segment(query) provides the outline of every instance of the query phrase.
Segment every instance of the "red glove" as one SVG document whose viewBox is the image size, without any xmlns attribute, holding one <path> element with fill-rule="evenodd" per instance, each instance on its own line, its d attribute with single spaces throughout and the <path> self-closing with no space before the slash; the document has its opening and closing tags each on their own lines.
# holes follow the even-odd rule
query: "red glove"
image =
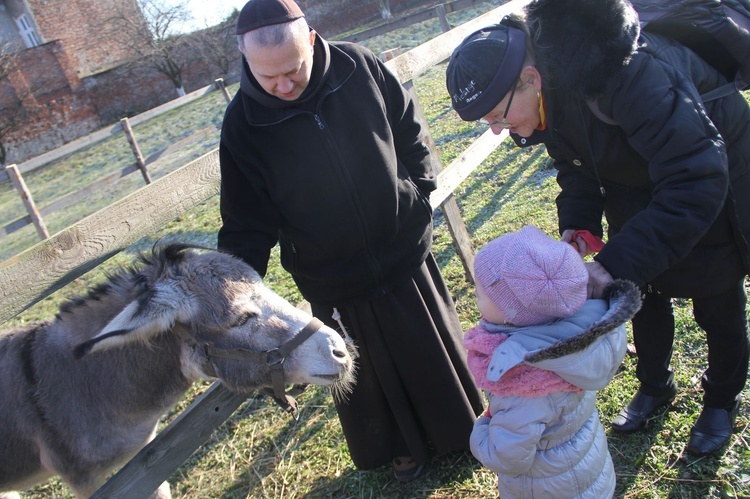
<svg viewBox="0 0 750 499">
<path fill-rule="evenodd" d="M 587 230 L 576 230 L 572 236 L 572 241 L 575 242 L 576 238 L 580 237 L 584 240 L 589 247 L 592 252 L 599 252 L 604 247 L 604 243 L 601 238 L 597 237 L 592 234 Z"/>
<path fill-rule="evenodd" d="M 488 406 L 484 413 L 483 413 L 481 417 L 491 417 L 490 409 L 489 406 Z"/>
</svg>

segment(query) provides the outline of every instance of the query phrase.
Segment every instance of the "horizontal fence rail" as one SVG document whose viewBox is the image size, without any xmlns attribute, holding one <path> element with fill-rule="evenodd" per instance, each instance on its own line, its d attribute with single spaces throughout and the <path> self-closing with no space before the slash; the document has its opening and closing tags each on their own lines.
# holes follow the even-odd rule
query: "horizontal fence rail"
<svg viewBox="0 0 750 499">
<path fill-rule="evenodd" d="M 47 152 L 18 164 L 17 167 L 22 175 L 35 170 L 63 157 L 124 132 L 122 121 L 72 141 L 61 147 Z M 223 92 L 227 101 L 231 100 L 223 79 L 219 78 L 211 84 L 132 117 L 127 118 L 130 126 L 134 127 L 148 120 L 199 99 L 212 92 L 219 90 Z M 8 181 L 8 175 L 4 172 L 0 172 L 0 182 Z"/>
<path fill-rule="evenodd" d="M 44 223 L 44 217 L 80 201 L 99 189 L 112 184 L 134 172 L 140 172 L 146 185 L 152 182 L 148 167 L 170 151 L 174 150 L 187 141 L 191 142 L 197 140 L 199 136 L 206 136 L 206 129 L 200 130 L 189 137 L 169 145 L 145 158 L 143 156 L 132 128 L 137 125 L 192 102 L 217 89 L 222 91 L 226 101 L 232 100 L 222 79 L 217 79 L 214 84 L 169 102 L 163 105 L 131 118 L 123 118 L 120 123 L 106 129 L 106 134 L 98 132 L 82 138 L 79 144 L 70 143 L 62 148 L 49 152 L 46 158 L 39 157 L 19 165 L 7 165 L 2 173 L 6 179 L 10 178 L 26 209 L 27 215 L 13 221 L 0 228 L 0 239 L 30 224 L 35 226 L 40 239 L 46 239 L 49 235 Z M 105 175 L 86 186 L 52 201 L 44 207 L 38 207 L 23 180 L 22 174 L 45 166 L 55 160 L 115 135 L 115 131 L 123 132 L 135 157 L 135 162 L 128 165 L 118 171 Z M 90 139 L 95 136 L 99 138 Z"/>
<path fill-rule="evenodd" d="M 367 29 L 341 38 L 337 38 L 337 40 L 354 42 L 357 43 L 403 28 L 432 19 L 437 17 L 444 26 L 448 25 L 446 14 L 473 7 L 482 2 L 484 0 L 455 0 L 449 2 L 425 9 Z"/>
</svg>

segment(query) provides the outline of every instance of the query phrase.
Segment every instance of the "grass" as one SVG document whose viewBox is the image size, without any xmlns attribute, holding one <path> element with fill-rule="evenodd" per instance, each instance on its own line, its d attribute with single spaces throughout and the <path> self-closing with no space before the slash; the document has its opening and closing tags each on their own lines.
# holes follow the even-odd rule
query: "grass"
<svg viewBox="0 0 750 499">
<path fill-rule="evenodd" d="M 373 471 L 357 471 L 353 466 L 328 392 L 312 387 L 300 397 L 300 420 L 295 422 L 263 396 L 252 396 L 170 479 L 175 498 L 497 498 L 496 477 L 465 453 L 436 457 L 429 462 L 426 475 L 415 483 L 399 484 L 387 467 Z M 609 445 L 618 475 L 617 498 L 727 498 L 750 497 L 750 451 L 748 431 L 750 420 L 747 404 L 742 407 L 730 447 L 720 456 L 695 459 L 683 453 L 690 430 L 701 408 L 700 376 L 706 367 L 705 337 L 692 320 L 689 300 L 676 301 L 677 332 L 673 365 L 680 391 L 673 406 L 648 425 L 644 433 L 622 436 L 608 431 Z M 475 248 L 500 235 L 531 223 L 555 235 L 556 219 L 554 201 L 558 188 L 542 147 L 519 149 L 506 142 L 454 192 Z M 137 251 L 146 249 L 159 239 L 188 241 L 215 247 L 219 224 L 218 199 L 214 198 L 134 246 L 17 317 L 14 324 L 52 316 L 62 297 L 79 292 L 104 278 L 102 272 L 130 262 Z M 444 66 L 434 68 L 415 83 L 444 165 L 448 164 L 483 130 L 459 121 L 451 110 L 443 84 Z M 434 252 L 454 297 L 463 327 L 469 329 L 478 319 L 472 289 L 465 276 L 440 210 L 435 213 Z M 612 383 L 598 394 L 598 406 L 605 429 L 636 389 L 635 358 L 627 357 Z M 193 122 L 202 127 L 206 116 L 220 119 L 221 101 L 208 107 L 183 108 L 164 123 L 154 120 L 150 150 L 162 148 L 157 130 L 178 130 L 181 124 Z M 302 298 L 278 263 L 278 255 L 275 250 L 266 283 L 294 304 Z M 72 498 L 59 480 L 52 480 L 23 494 L 29 498 Z M 164 420 L 169 421 L 192 401 L 209 383 L 198 384 Z M 54 177 L 38 184 L 53 193 L 62 188 Z M 80 158 L 80 170 L 103 168 L 101 156 L 97 167 Z M 416 35 L 393 34 L 394 38 L 412 40 Z"/>
</svg>

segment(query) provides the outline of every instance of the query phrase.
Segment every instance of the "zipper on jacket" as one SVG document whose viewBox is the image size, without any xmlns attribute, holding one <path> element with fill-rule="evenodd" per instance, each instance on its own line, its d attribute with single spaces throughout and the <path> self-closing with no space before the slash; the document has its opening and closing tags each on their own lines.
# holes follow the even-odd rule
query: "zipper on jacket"
<svg viewBox="0 0 750 499">
<path fill-rule="evenodd" d="M 365 250 L 368 256 L 367 261 L 376 282 L 383 292 L 381 284 L 384 280 L 383 272 L 381 267 L 375 256 L 372 252 L 369 232 L 369 227 L 361 207 L 358 202 L 356 196 L 351 196 L 352 188 L 349 198 L 359 218 Z M 339 149 L 335 141 L 331 138 L 329 133 L 325 133 L 326 142 L 333 157 L 337 159 L 337 163 L 340 173 L 349 186 L 353 185 L 345 164 L 339 153 Z M 319 114 L 323 101 L 327 95 L 320 99 L 317 109 L 319 111 L 313 114 L 320 130 L 325 130 L 325 126 Z"/>
<path fill-rule="evenodd" d="M 599 190 L 602 198 L 606 198 L 606 191 L 601 181 L 591 145 L 590 139 L 587 128 L 585 119 L 581 105 L 580 99 L 577 103 L 582 124 L 584 132 L 584 136 L 588 149 L 591 159 L 593 168 L 597 182 L 599 185 Z"/>
</svg>

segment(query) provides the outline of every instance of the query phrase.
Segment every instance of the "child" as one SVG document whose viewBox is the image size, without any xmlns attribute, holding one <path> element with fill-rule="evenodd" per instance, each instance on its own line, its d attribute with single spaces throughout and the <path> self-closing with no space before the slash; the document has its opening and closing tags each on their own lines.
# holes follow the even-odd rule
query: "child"
<svg viewBox="0 0 750 499">
<path fill-rule="evenodd" d="M 625 354 L 627 337 L 624 325 L 640 307 L 640 295 L 635 285 L 627 281 L 615 281 L 606 291 L 604 300 L 587 299 L 588 273 L 581 258 L 573 246 L 550 238 L 534 226 L 526 226 L 518 232 L 502 236 L 488 243 L 475 257 L 475 273 L 477 305 L 483 317 L 479 325 L 466 333 L 463 344 L 468 351 L 468 362 L 479 387 L 485 390 L 489 401 L 487 412 L 476 421 L 470 439 L 472 453 L 484 465 L 498 474 L 498 488 L 502 499 L 525 497 L 584 498 L 600 499 L 612 497 L 615 489 L 615 474 L 604 431 L 596 407 L 596 390 L 605 387 L 615 373 Z"/>
</svg>

